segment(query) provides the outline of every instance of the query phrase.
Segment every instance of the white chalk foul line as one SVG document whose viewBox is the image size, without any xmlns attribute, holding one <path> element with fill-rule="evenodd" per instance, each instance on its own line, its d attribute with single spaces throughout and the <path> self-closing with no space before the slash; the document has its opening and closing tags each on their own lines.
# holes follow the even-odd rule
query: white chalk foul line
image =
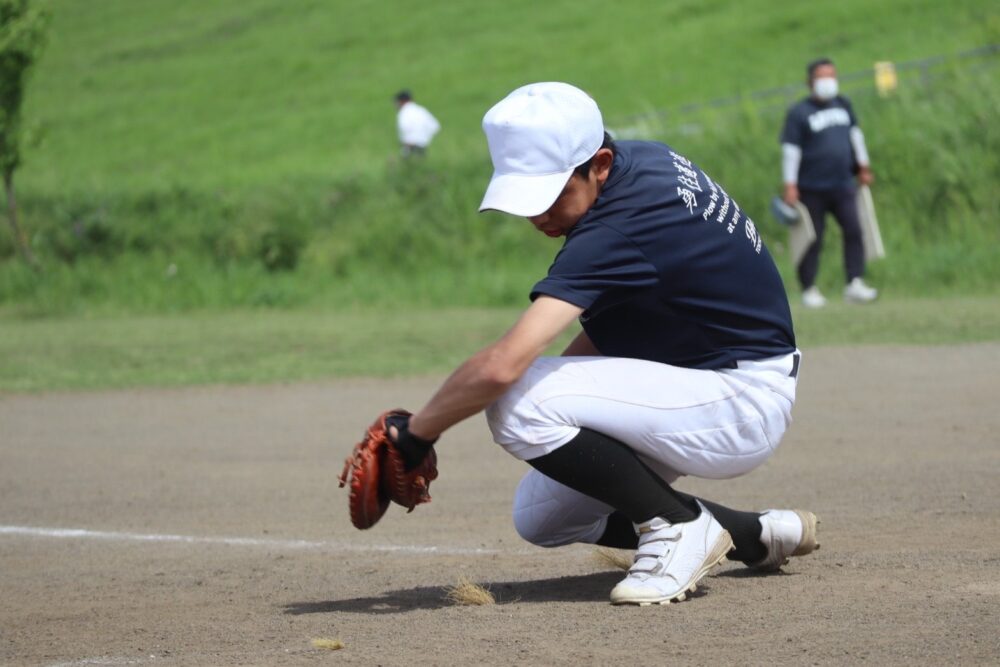
<svg viewBox="0 0 1000 667">
<path fill-rule="evenodd" d="M 113 665 L 133 665 L 144 664 L 148 660 L 137 658 L 101 656 L 97 657 L 84 658 L 68 662 L 52 663 L 47 667 L 78 667 L 88 665 L 100 665 L 104 666 Z M 155 659 L 155 655 L 151 655 L 150 660 Z"/>
<path fill-rule="evenodd" d="M 0 535 L 11 535 L 49 538 L 171 543 L 224 545 L 247 547 L 263 547 L 282 550 L 315 550 L 349 552 L 373 552 L 425 554 L 460 555 L 495 554 L 501 551 L 494 549 L 409 545 L 372 545 L 352 544 L 330 541 L 292 540 L 213 536 L 196 536 L 165 534 L 148 534 L 124 532 L 100 531 L 72 528 L 51 528 L 27 526 L 0 525 Z"/>
</svg>

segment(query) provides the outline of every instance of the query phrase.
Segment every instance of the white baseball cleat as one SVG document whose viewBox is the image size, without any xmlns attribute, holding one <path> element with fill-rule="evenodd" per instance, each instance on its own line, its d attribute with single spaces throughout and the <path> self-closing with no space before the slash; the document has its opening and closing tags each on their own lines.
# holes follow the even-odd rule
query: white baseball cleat
<svg viewBox="0 0 1000 667">
<path fill-rule="evenodd" d="M 803 291 L 802 296 L 802 304 L 808 308 L 816 309 L 824 307 L 828 303 L 826 299 L 819 289 L 819 288 L 814 285 Z"/>
<path fill-rule="evenodd" d="M 817 541 L 817 518 L 812 512 L 797 510 L 767 510 L 758 518 L 762 526 L 761 540 L 767 548 L 768 554 L 763 560 L 750 566 L 763 571 L 777 571 L 788 562 L 789 557 L 806 555 L 821 547 Z"/>
<path fill-rule="evenodd" d="M 671 524 L 660 518 L 655 518 L 642 524 L 636 524 L 639 542 L 634 561 L 625 578 L 615 586 L 610 595 L 611 604 L 636 604 L 642 606 L 683 601 L 689 592 L 694 593 L 698 582 L 715 566 L 726 560 L 726 555 L 733 547 L 731 536 L 699 502 L 701 514 L 695 521 Z"/>
<path fill-rule="evenodd" d="M 877 298 L 878 291 L 865 283 L 859 276 L 850 281 L 844 290 L 844 300 L 851 303 L 867 303 L 873 301 Z"/>
</svg>

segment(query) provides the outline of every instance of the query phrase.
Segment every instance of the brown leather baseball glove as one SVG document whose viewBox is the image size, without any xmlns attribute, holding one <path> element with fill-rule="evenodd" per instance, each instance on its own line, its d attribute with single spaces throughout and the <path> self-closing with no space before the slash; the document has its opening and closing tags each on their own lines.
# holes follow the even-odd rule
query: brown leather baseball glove
<svg viewBox="0 0 1000 667">
<path fill-rule="evenodd" d="M 428 502 L 432 499 L 428 492 L 430 482 L 437 478 L 436 457 L 432 443 L 417 448 L 418 453 L 415 457 L 410 435 L 408 452 L 403 452 L 389 434 L 389 424 L 396 425 L 400 433 L 405 434 L 410 412 L 400 409 L 383 412 L 368 429 L 362 441 L 356 444 L 352 453 L 347 459 L 339 479 L 341 488 L 350 483 L 349 507 L 352 524 L 359 529 L 367 529 L 379 521 L 392 501 L 412 511 L 416 505 Z"/>
</svg>

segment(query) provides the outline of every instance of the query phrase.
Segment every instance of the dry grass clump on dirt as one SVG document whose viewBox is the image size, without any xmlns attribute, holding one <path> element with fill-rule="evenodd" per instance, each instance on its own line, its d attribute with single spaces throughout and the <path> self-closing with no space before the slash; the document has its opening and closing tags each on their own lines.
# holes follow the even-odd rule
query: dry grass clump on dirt
<svg viewBox="0 0 1000 667">
<path fill-rule="evenodd" d="M 497 602 L 491 592 L 485 588 L 479 585 L 474 583 L 463 577 L 457 584 L 446 589 L 446 599 L 455 604 L 466 606 L 473 606 L 492 605 Z"/>
<path fill-rule="evenodd" d="M 633 559 L 628 552 L 603 548 L 598 548 L 593 551 L 595 560 L 600 564 L 606 566 L 610 566 L 624 571 L 629 569 L 633 563 Z"/>
<path fill-rule="evenodd" d="M 345 647 L 344 643 L 338 639 L 318 638 L 311 639 L 311 645 L 315 648 L 331 650 L 338 650 Z"/>
</svg>

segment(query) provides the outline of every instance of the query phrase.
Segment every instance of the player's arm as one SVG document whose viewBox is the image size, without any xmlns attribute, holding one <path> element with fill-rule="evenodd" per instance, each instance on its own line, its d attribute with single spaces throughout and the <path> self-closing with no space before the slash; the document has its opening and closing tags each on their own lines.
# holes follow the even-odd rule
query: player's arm
<svg viewBox="0 0 1000 667">
<path fill-rule="evenodd" d="M 802 157 L 802 148 L 804 133 L 803 122 L 798 113 L 793 109 L 788 112 L 780 137 L 782 156 L 781 168 L 782 172 L 783 190 L 782 198 L 788 205 L 793 205 L 799 200 L 798 184 L 798 175 Z"/>
<path fill-rule="evenodd" d="M 426 440 L 433 440 L 450 427 L 488 407 L 519 379 L 537 357 L 583 312 L 582 308 L 552 297 L 539 296 L 515 324 L 501 339 L 472 356 L 454 371 L 425 406 L 410 418 L 409 430 L 413 435 Z"/>
<path fill-rule="evenodd" d="M 563 352 L 561 356 L 601 356 L 600 352 L 596 347 L 585 331 L 581 331 L 571 342 Z"/>
<path fill-rule="evenodd" d="M 800 147 L 792 143 L 782 143 L 782 159 L 783 199 L 788 205 L 793 205 L 799 200 L 799 194 L 797 185 L 798 175 L 801 160 L 802 152 Z"/>
<path fill-rule="evenodd" d="M 874 179 L 870 166 L 870 161 L 863 131 L 861 130 L 857 116 L 850 101 L 846 98 L 842 98 L 842 103 L 848 114 L 850 122 L 849 135 L 849 141 L 856 164 L 857 170 L 857 179 L 860 185 L 871 185 Z"/>
<path fill-rule="evenodd" d="M 870 167 L 870 161 L 863 132 L 859 126 L 853 125 L 849 131 L 849 136 L 851 145 L 858 167 L 858 181 L 863 185 L 870 185 L 874 179 Z"/>
</svg>

